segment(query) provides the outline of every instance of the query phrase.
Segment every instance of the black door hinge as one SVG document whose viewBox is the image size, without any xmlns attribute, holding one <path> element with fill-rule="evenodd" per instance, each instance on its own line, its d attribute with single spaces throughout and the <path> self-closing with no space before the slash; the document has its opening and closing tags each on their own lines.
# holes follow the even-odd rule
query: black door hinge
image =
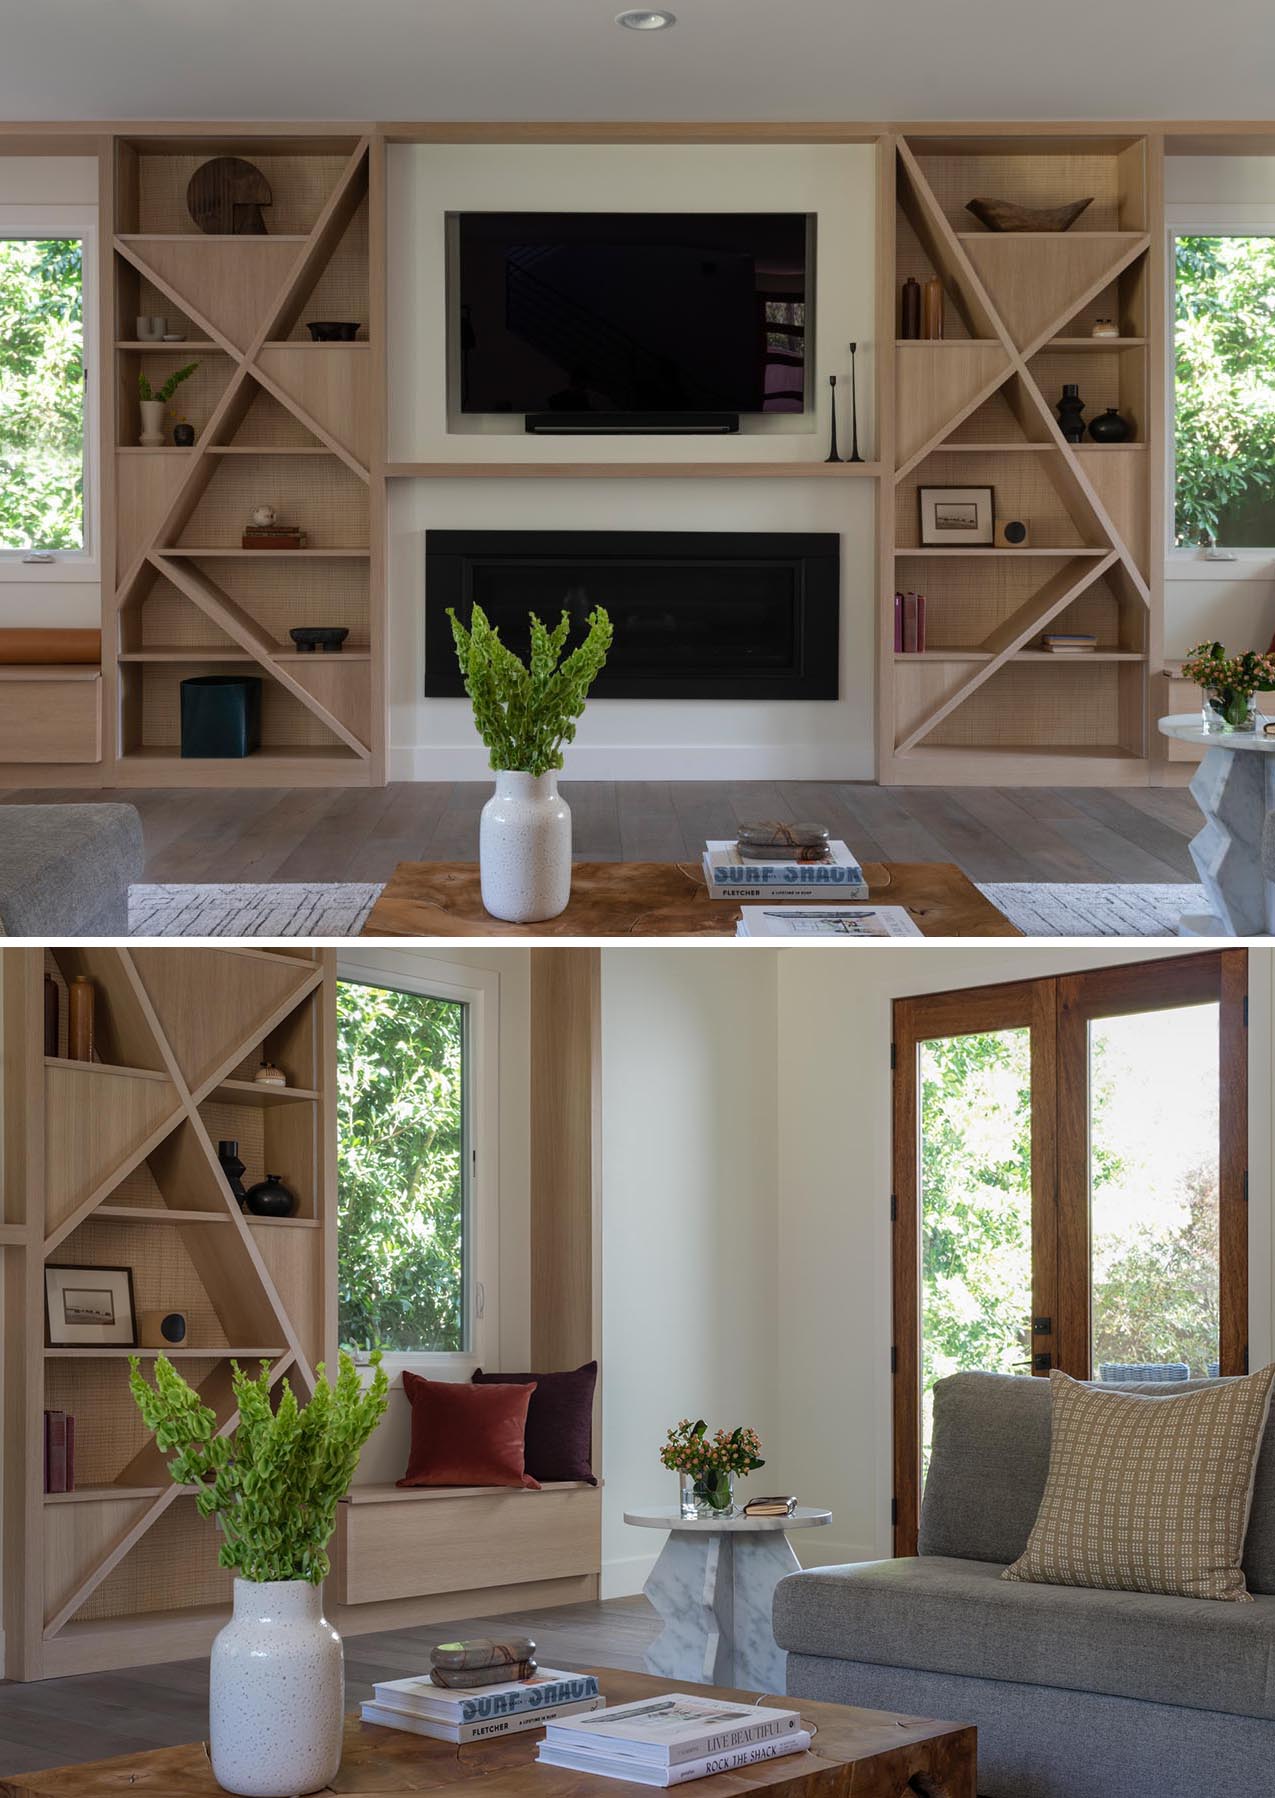
<svg viewBox="0 0 1275 1798">
<path fill-rule="evenodd" d="M 1249 1173 L 1247 1168 L 1243 1172 L 1242 1189 L 1243 1202 L 1247 1203 L 1249 1198 Z"/>
<path fill-rule="evenodd" d="M 898 1503 L 897 1498 L 892 1497 L 891 1504 L 891 1522 L 892 1526 L 897 1526 L 898 1522 Z"/>
<path fill-rule="evenodd" d="M 897 1066 L 897 1047 L 896 1043 L 892 1042 L 890 1048 L 890 1066 L 892 1071 L 896 1070 Z"/>
<path fill-rule="evenodd" d="M 1033 1355 L 1033 1364 L 1036 1372 L 1048 1372 L 1052 1365 L 1052 1355 L 1046 1351 Z"/>
<path fill-rule="evenodd" d="M 897 1195 L 892 1193 L 890 1197 L 890 1218 L 892 1222 L 896 1222 L 898 1215 Z"/>
<path fill-rule="evenodd" d="M 1052 1334 L 1052 1317 L 1038 1316 L 1033 1318 L 1033 1334 L 1040 1335 L 1047 1335 Z"/>
<path fill-rule="evenodd" d="M 898 1355 L 897 1346 L 892 1345 L 890 1353 L 891 1374 L 897 1374 L 898 1368 Z"/>
<path fill-rule="evenodd" d="M 1247 994 L 1245 994 L 1242 1001 L 1242 1019 L 1243 1027 L 1247 1029 L 1249 1022 L 1249 999 Z"/>
</svg>

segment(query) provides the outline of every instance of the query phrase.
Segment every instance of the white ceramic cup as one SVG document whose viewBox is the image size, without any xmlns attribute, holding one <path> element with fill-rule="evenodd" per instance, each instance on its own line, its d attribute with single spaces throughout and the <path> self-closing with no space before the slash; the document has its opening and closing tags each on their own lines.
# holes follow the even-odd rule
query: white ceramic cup
<svg viewBox="0 0 1275 1798">
<path fill-rule="evenodd" d="M 138 317 L 135 321 L 137 341 L 153 342 L 162 341 L 167 328 L 167 320 L 160 317 Z"/>
</svg>

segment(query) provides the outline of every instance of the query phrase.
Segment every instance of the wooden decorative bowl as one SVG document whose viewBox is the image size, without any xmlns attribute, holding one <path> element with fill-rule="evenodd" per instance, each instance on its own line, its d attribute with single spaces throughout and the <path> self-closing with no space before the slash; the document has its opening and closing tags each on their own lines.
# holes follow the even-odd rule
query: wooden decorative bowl
<svg viewBox="0 0 1275 1798">
<path fill-rule="evenodd" d="M 1028 208 L 1004 200 L 974 198 L 965 207 L 991 231 L 1004 233 L 1023 232 L 1065 232 L 1093 201 L 1091 197 L 1054 207 Z"/>
</svg>

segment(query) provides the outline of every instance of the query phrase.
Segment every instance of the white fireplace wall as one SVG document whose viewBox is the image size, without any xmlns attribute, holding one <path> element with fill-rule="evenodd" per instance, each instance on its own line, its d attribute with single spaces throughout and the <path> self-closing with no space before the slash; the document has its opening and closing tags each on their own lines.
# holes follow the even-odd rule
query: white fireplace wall
<svg viewBox="0 0 1275 1798">
<path fill-rule="evenodd" d="M 391 596 L 391 779 L 455 780 L 484 778 L 488 767 L 465 700 L 423 698 L 426 529 L 661 530 L 841 532 L 840 696 L 836 701 L 616 700 L 591 702 L 567 757 L 568 779 L 873 778 L 873 482 L 635 480 L 417 480 L 392 483 L 389 516 L 389 588 Z"/>
<path fill-rule="evenodd" d="M 847 375 L 849 339 L 860 342 L 858 390 L 863 453 L 874 453 L 872 416 L 875 206 L 875 153 L 871 146 L 646 145 L 574 146 L 424 145 L 392 147 L 388 153 L 390 456 L 394 462 L 501 461 L 556 462 L 823 462 L 828 438 L 827 374 Z M 523 434 L 520 420 L 463 420 L 447 415 L 446 214 L 482 210 L 800 210 L 816 215 L 815 409 L 805 417 L 755 420 L 736 437 L 545 438 Z M 391 778 L 476 780 L 488 771 L 464 701 L 424 698 L 424 530 L 431 529 L 838 531 L 842 544 L 841 693 L 836 702 L 614 701 L 591 704 L 569 756 L 567 775 L 585 779 L 872 778 L 873 718 L 875 482 L 793 478 L 679 481 L 642 479 L 394 479 L 389 503 Z M 842 449 L 848 448 L 847 420 L 841 411 Z"/>
</svg>

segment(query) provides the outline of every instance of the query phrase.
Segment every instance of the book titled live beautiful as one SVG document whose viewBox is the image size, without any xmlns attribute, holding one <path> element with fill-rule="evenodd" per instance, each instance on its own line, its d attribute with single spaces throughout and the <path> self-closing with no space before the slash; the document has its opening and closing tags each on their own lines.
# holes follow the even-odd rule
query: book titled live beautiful
<svg viewBox="0 0 1275 1798">
<path fill-rule="evenodd" d="M 800 1714 L 793 1710 L 758 1706 L 676 1692 L 607 1708 L 600 1716 L 549 1724 L 544 1748 L 570 1751 L 583 1760 L 592 1755 L 604 1760 L 624 1760 L 659 1768 L 674 1767 L 766 1742 L 781 1741 L 801 1730 Z"/>
</svg>

